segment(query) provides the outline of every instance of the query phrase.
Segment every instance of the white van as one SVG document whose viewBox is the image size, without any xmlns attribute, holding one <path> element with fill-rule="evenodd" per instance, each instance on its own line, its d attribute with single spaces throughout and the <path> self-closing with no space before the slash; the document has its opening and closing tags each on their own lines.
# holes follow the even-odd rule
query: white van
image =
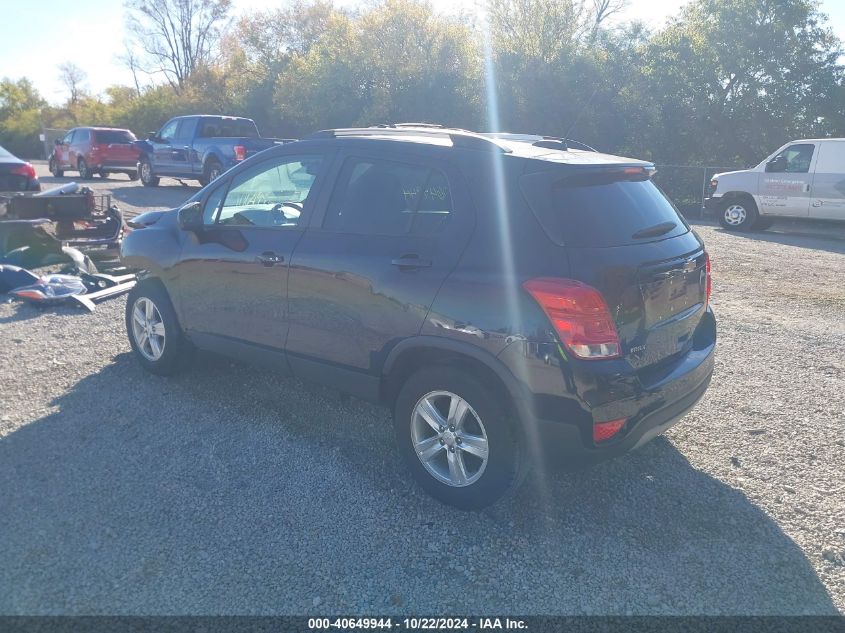
<svg viewBox="0 0 845 633">
<path fill-rule="evenodd" d="M 728 230 L 747 230 L 753 228 L 766 228 L 774 217 L 814 218 L 845 221 L 845 139 L 838 138 L 799 140 L 787 143 L 752 169 L 716 174 L 711 181 L 713 193 L 705 202 L 705 207 L 716 211 L 720 224 Z"/>
</svg>

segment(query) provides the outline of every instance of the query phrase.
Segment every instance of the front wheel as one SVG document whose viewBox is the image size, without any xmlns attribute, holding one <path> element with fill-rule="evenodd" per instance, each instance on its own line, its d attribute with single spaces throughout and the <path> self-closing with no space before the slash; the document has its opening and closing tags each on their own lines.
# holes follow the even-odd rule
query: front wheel
<svg viewBox="0 0 845 633">
<path fill-rule="evenodd" d="M 722 227 L 728 230 L 737 231 L 746 231 L 751 229 L 757 221 L 759 215 L 756 205 L 752 200 L 745 198 L 735 198 L 723 202 L 720 208 L 719 222 Z"/>
<path fill-rule="evenodd" d="M 55 158 L 56 157 L 51 157 L 49 161 L 49 170 L 51 174 L 55 177 L 61 177 L 64 175 L 64 171 L 58 167 L 58 163 Z"/>
<path fill-rule="evenodd" d="M 400 391 L 394 410 L 394 425 L 400 452 L 415 479 L 430 494 L 442 502 L 466 510 L 478 509 L 491 505 L 516 486 L 520 469 L 520 456 L 518 435 L 498 394 L 468 373 L 451 367 L 433 367 L 418 371 L 410 377 Z"/>
<path fill-rule="evenodd" d="M 154 176 L 150 160 L 145 158 L 140 161 L 139 166 L 140 179 L 143 185 L 149 187 L 153 187 L 158 186 L 160 179 Z"/>
<path fill-rule="evenodd" d="M 146 370 L 159 375 L 171 375 L 183 369 L 191 361 L 193 351 L 181 328 L 170 300 L 161 283 L 156 280 L 149 279 L 139 282 L 128 295 L 125 318 L 129 341 L 136 358 Z"/>
</svg>

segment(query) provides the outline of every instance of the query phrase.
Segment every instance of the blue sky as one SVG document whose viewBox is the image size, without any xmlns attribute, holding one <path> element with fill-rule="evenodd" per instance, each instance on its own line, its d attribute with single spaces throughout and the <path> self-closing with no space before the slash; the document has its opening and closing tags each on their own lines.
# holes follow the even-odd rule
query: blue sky
<svg viewBox="0 0 845 633">
<path fill-rule="evenodd" d="M 115 83 L 131 84 L 132 76 L 117 58 L 124 50 L 124 29 L 125 11 L 121 0 L 39 0 L 34 6 L 23 2 L 7 2 L 3 10 L 3 20 L 0 24 L 0 77 L 29 77 L 47 100 L 56 103 L 63 101 L 66 96 L 58 78 L 57 65 L 67 60 L 79 65 L 88 75 L 86 88 L 96 93 Z M 655 29 L 660 27 L 668 17 L 678 12 L 679 0 L 629 0 L 629 6 L 621 18 L 642 20 Z M 822 0 L 821 9 L 830 17 L 830 25 L 841 39 L 845 40 L 845 3 L 841 0 Z M 254 9 L 262 9 L 282 5 L 284 0 L 235 0 L 235 14 Z M 445 11 L 476 7 L 475 0 L 433 0 L 435 5 Z M 341 0 L 340 4 L 350 4 L 354 0 Z"/>
</svg>

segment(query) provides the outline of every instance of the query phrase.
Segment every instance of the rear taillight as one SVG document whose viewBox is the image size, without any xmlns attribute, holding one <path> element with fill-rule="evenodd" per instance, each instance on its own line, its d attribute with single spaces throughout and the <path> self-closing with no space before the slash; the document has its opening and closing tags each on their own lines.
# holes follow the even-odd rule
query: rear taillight
<svg viewBox="0 0 845 633">
<path fill-rule="evenodd" d="M 11 170 L 10 173 L 16 175 L 23 176 L 29 179 L 33 179 L 37 176 L 34 168 L 30 163 L 25 163 Z"/>
<path fill-rule="evenodd" d="M 234 147 L 235 159 L 240 162 L 246 158 L 246 147 L 242 145 L 235 145 Z"/>
<path fill-rule="evenodd" d="M 711 273 L 711 263 L 709 253 L 705 252 L 705 263 L 706 285 L 706 304 L 709 304 L 710 299 L 712 290 Z"/>
<path fill-rule="evenodd" d="M 614 321 L 602 296 L 598 290 L 579 281 L 557 278 L 540 278 L 527 281 L 522 285 L 537 302 L 549 318 L 562 342 L 570 352 L 580 359 L 606 359 L 618 357 L 620 353 L 620 343 Z"/>
<path fill-rule="evenodd" d="M 603 422 L 594 423 L 593 428 L 593 440 L 597 443 L 605 442 L 615 436 L 623 427 L 626 421 L 626 418 L 619 419 Z"/>
</svg>

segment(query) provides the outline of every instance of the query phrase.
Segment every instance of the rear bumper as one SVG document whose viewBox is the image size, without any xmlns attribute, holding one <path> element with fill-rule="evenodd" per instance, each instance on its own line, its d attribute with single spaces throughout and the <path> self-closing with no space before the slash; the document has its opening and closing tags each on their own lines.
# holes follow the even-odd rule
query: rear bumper
<svg viewBox="0 0 845 633">
<path fill-rule="evenodd" d="M 574 464 L 593 463 L 615 457 L 640 447 L 678 422 L 697 402 L 707 390 L 713 373 L 715 353 L 715 320 L 709 308 L 696 333 L 693 347 L 666 366 L 642 372 L 620 371 L 620 365 L 595 365 L 595 374 L 588 376 L 578 373 L 591 370 L 581 367 L 574 370 L 569 362 L 553 363 L 554 349 L 533 348 L 544 362 L 537 364 L 537 354 L 519 359 L 512 353 L 503 359 L 514 370 L 514 362 L 521 363 L 522 386 L 525 396 L 520 404 L 521 416 L 525 422 L 528 446 L 539 448 L 544 459 Z M 593 423 L 612 420 L 626 418 L 625 426 L 611 439 L 598 444 L 593 441 L 592 432 Z M 557 374 L 558 394 L 550 394 L 553 374 Z"/>
</svg>

